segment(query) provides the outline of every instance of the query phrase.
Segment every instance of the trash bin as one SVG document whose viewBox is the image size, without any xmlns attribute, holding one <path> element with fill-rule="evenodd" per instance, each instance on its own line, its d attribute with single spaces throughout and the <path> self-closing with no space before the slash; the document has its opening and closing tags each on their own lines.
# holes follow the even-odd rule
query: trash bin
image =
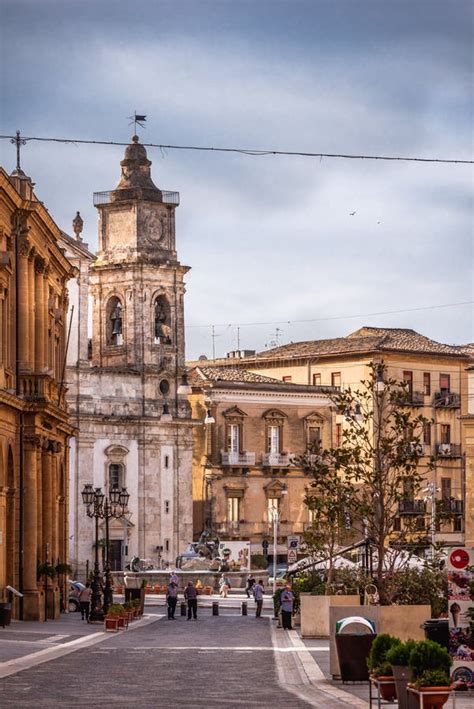
<svg viewBox="0 0 474 709">
<path fill-rule="evenodd" d="M 4 628 L 9 625 L 10 625 L 11 621 L 11 603 L 6 602 L 4 603 L 0 603 L 0 625 Z"/>
<path fill-rule="evenodd" d="M 423 627 L 426 639 L 428 639 L 436 642 L 449 651 L 449 623 L 448 619 L 439 619 L 430 619 L 426 620 L 422 627 Z"/>
<path fill-rule="evenodd" d="M 336 633 L 335 638 L 340 670 L 341 678 L 343 682 L 354 681 L 369 681 L 369 673 L 367 665 L 367 660 L 373 640 L 376 636 L 374 623 L 370 620 L 359 616 L 351 616 L 342 619 L 336 622 Z"/>
<path fill-rule="evenodd" d="M 180 608 L 180 615 L 182 616 L 186 616 L 187 614 L 187 604 L 185 601 L 181 601 Z"/>
<path fill-rule="evenodd" d="M 214 601 L 212 604 L 212 615 L 214 616 L 218 616 L 219 614 L 219 605 L 218 601 Z"/>
<path fill-rule="evenodd" d="M 246 601 L 242 601 L 241 604 L 241 615 L 243 616 L 247 616 L 248 612 L 248 606 Z"/>
</svg>

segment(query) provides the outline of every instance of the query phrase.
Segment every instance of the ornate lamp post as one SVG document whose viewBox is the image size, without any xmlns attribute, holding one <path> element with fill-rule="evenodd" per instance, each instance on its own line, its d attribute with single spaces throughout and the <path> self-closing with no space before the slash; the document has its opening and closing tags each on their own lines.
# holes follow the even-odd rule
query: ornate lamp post
<svg viewBox="0 0 474 709">
<path fill-rule="evenodd" d="M 104 494 L 101 488 L 93 488 L 92 484 L 86 484 L 82 492 L 83 502 L 86 506 L 87 515 L 95 520 L 95 554 L 92 587 L 91 609 L 90 620 L 102 620 L 113 600 L 113 595 L 109 551 L 109 522 L 111 518 L 118 519 L 126 515 L 129 497 L 129 493 L 124 486 L 121 490 L 115 485 L 111 490 L 108 499 Z M 105 519 L 106 552 L 105 571 L 104 601 L 102 607 L 101 598 L 99 563 L 98 549 L 99 519 Z"/>
</svg>

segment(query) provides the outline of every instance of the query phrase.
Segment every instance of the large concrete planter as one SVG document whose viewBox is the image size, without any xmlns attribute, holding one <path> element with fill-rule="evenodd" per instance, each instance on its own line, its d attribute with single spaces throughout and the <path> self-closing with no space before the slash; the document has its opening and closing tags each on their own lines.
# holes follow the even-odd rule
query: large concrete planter
<svg viewBox="0 0 474 709">
<path fill-rule="evenodd" d="M 349 606 L 353 607 L 360 603 L 360 595 L 312 595 L 308 593 L 300 593 L 301 632 L 302 637 L 329 637 L 330 631 L 330 619 L 329 608 L 334 607 Z M 348 613 L 344 615 L 357 615 L 357 613 Z"/>
<path fill-rule="evenodd" d="M 330 672 L 333 677 L 339 677 L 340 671 L 337 655 L 335 639 L 336 622 L 347 616 L 360 616 L 374 622 L 377 634 L 388 633 L 404 641 L 409 639 L 424 640 L 424 630 L 422 625 L 427 618 L 431 617 L 431 605 L 402 605 L 380 606 L 363 606 L 357 605 L 351 607 L 329 606 Z"/>
</svg>

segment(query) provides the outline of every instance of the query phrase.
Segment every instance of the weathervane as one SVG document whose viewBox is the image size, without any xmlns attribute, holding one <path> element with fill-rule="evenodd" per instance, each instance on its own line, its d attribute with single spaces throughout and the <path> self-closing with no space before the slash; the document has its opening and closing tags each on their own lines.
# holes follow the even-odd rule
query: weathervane
<svg viewBox="0 0 474 709">
<path fill-rule="evenodd" d="M 17 137 L 9 139 L 11 143 L 16 145 L 17 158 L 17 162 L 16 167 L 17 171 L 21 171 L 20 162 L 20 154 L 21 146 L 27 145 L 26 144 L 26 140 L 21 138 L 20 136 L 20 132 L 18 129 L 16 132 L 16 136 Z"/>
<path fill-rule="evenodd" d="M 145 128 L 146 127 L 142 124 L 146 121 L 146 115 L 141 114 L 137 114 L 136 111 L 135 111 L 133 116 L 129 116 L 128 119 L 131 119 L 130 125 L 134 124 L 134 134 L 136 134 L 137 125 L 141 127 L 141 128 Z"/>
</svg>

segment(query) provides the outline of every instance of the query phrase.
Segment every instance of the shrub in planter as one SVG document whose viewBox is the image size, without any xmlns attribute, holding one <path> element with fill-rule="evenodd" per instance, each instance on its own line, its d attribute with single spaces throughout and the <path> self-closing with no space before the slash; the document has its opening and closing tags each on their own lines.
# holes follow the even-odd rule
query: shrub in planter
<svg viewBox="0 0 474 709">
<path fill-rule="evenodd" d="M 451 680 L 449 675 L 442 670 L 428 670 L 423 673 L 417 680 L 414 684 L 419 689 L 429 687 L 437 687 L 450 688 L 451 684 Z"/>
<path fill-rule="evenodd" d="M 447 650 L 434 641 L 429 640 L 425 640 L 416 643 L 410 653 L 409 660 L 409 666 L 412 673 L 412 677 L 415 684 L 421 677 L 426 672 L 434 670 L 442 672 L 449 677 L 451 664 L 451 658 Z"/>
<path fill-rule="evenodd" d="M 390 663 L 395 683 L 396 693 L 399 705 L 399 709 L 407 709 L 408 705 L 407 694 L 406 690 L 408 682 L 411 677 L 409 666 L 409 659 L 411 651 L 416 646 L 416 641 L 412 640 L 408 640 L 405 642 L 398 642 L 391 647 L 386 654 L 387 661 Z"/>
<path fill-rule="evenodd" d="M 394 698 L 396 694 L 395 683 L 393 679 L 392 669 L 390 664 L 387 659 L 387 654 L 390 649 L 400 642 L 397 638 L 388 634 L 379 634 L 373 641 L 367 662 L 372 678 L 384 683 L 379 685 L 379 690 L 382 698 L 389 701 Z M 393 681 L 389 682 L 390 678 Z"/>
</svg>

